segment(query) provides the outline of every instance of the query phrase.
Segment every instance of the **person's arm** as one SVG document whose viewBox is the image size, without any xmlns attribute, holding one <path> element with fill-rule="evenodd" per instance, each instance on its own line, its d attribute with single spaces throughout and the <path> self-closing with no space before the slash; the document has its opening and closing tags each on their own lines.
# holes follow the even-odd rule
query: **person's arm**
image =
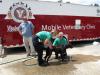
<svg viewBox="0 0 100 75">
<path fill-rule="evenodd" d="M 18 31 L 21 36 L 22 34 L 22 29 L 21 24 L 18 28 Z"/>
<path fill-rule="evenodd" d="M 35 26 L 34 25 L 30 20 L 29 23 L 31 25 L 32 31 L 33 36 L 35 34 L 34 31 Z"/>
<path fill-rule="evenodd" d="M 47 34 L 47 38 L 44 42 L 44 45 L 50 48 L 51 49 L 53 49 L 53 46 L 51 41 L 52 37 L 53 36 L 49 33 L 47 33 L 48 35 Z"/>
<path fill-rule="evenodd" d="M 19 31 L 19 34 L 22 35 L 22 33 L 23 32 Z"/>
<path fill-rule="evenodd" d="M 46 46 L 50 48 L 51 49 L 53 49 L 52 42 L 48 39 L 47 38 L 44 42 L 44 46 Z"/>
<path fill-rule="evenodd" d="M 61 48 L 61 46 L 59 44 L 59 40 L 60 39 L 56 38 L 53 43 L 53 46 L 56 48 Z"/>
<path fill-rule="evenodd" d="M 72 44 L 70 43 L 68 37 L 64 37 L 66 36 L 63 37 L 66 39 L 66 46 L 69 48 L 73 48 Z"/>
</svg>

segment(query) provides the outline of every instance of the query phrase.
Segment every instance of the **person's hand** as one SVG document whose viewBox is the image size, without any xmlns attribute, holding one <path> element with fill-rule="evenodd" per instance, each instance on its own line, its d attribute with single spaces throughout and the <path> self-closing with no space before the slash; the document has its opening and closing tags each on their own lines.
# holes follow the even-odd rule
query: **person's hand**
<svg viewBox="0 0 100 75">
<path fill-rule="evenodd" d="M 53 49 L 53 46 L 49 45 L 49 48 L 52 49 Z"/>
<path fill-rule="evenodd" d="M 23 32 L 19 31 L 19 34 L 22 35 L 22 33 Z"/>
<path fill-rule="evenodd" d="M 56 48 L 63 48 L 61 46 L 57 46 Z"/>
</svg>

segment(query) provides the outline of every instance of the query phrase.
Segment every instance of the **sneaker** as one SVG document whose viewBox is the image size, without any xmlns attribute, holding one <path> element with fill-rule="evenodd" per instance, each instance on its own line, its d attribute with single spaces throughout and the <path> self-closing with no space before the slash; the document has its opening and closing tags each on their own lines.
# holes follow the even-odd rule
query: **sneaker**
<svg viewBox="0 0 100 75">
<path fill-rule="evenodd" d="M 38 56 L 35 54 L 31 54 L 29 55 L 35 58 Z"/>
<path fill-rule="evenodd" d="M 29 55 L 31 54 L 27 54 L 27 57 L 31 56 Z"/>
<path fill-rule="evenodd" d="M 2 58 L 6 57 L 6 55 L 0 55 L 0 58 Z"/>
</svg>

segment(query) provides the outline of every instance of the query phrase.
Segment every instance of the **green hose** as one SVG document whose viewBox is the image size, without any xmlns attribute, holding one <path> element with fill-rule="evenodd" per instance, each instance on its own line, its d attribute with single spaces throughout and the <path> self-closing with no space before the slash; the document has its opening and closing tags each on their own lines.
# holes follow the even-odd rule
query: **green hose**
<svg viewBox="0 0 100 75">
<path fill-rule="evenodd" d="M 21 60 L 25 59 L 27 60 L 22 61 L 25 66 L 30 66 L 35 65 L 37 64 L 28 64 L 24 63 L 27 62 L 29 60 L 34 59 L 34 57 L 25 57 L 27 58 L 23 58 L 10 61 L 2 63 L 0 63 L 0 65 L 2 65 L 10 63 Z"/>
</svg>

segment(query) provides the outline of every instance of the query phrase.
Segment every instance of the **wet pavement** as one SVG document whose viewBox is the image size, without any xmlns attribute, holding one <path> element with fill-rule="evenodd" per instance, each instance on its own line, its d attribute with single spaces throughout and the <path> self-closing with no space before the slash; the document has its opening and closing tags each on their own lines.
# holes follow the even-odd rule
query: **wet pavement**
<svg viewBox="0 0 100 75">
<path fill-rule="evenodd" d="M 25 52 L 18 53 L 12 54 L 10 54 L 6 57 L 2 59 L 1 57 L 0 60 L 1 64 L 2 62 L 5 64 L 0 65 L 0 75 L 100 75 L 100 44 L 96 45 L 90 44 L 84 44 L 86 45 L 75 46 L 75 47 L 71 49 L 67 49 L 68 55 L 71 56 L 71 60 L 68 62 L 62 63 L 58 60 L 54 59 L 54 53 L 52 56 L 49 61 L 50 65 L 46 67 L 41 67 L 37 65 L 37 61 L 36 58 L 30 57 L 31 58 L 26 58 L 26 56 Z M 4 63 L 5 62 L 7 63 Z"/>
</svg>

